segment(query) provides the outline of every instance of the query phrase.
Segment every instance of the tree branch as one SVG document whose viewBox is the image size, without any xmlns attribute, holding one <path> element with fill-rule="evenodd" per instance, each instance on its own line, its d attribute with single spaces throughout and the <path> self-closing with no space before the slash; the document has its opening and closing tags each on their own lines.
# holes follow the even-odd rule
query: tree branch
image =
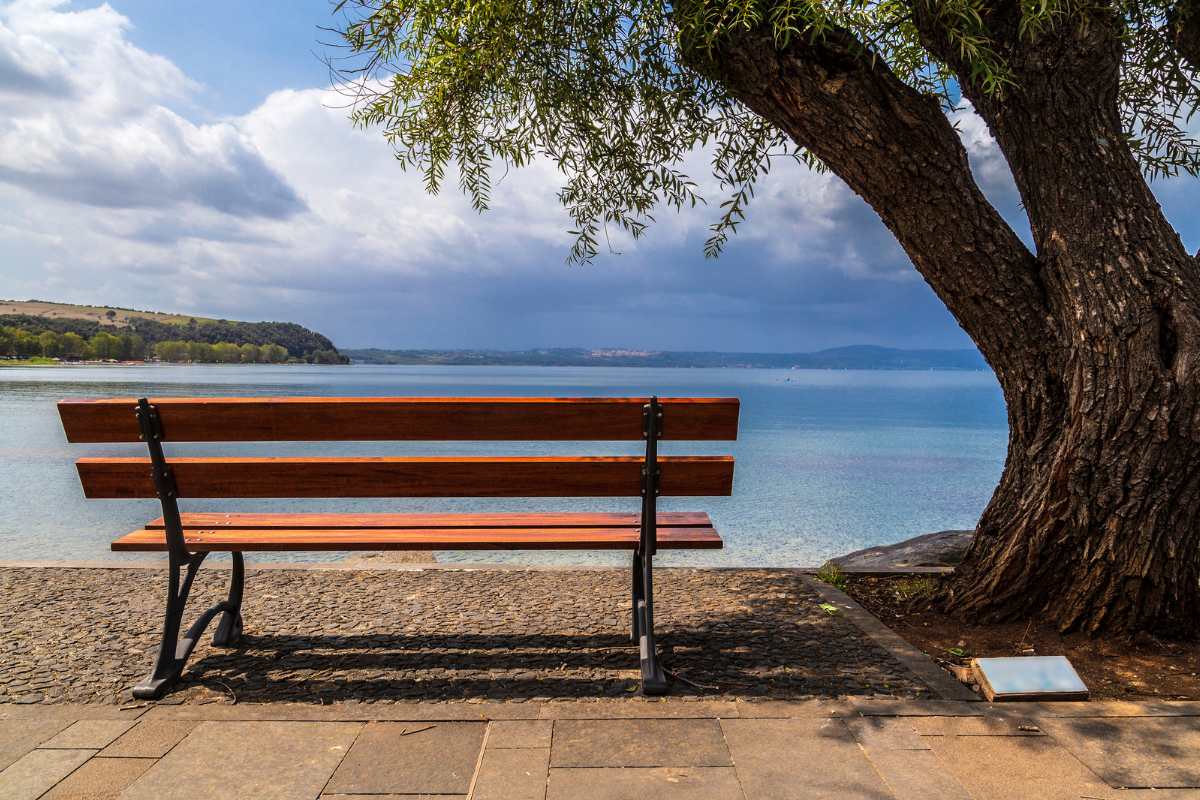
<svg viewBox="0 0 1200 800">
<path fill-rule="evenodd" d="M 779 49 L 768 29 L 757 29 L 723 38 L 713 55 L 684 59 L 729 89 L 733 96 L 786 132 L 795 142 L 811 151 L 872 206 L 897 239 L 916 267 L 978 345 L 1004 384 L 1003 366 L 1022 356 L 1042 357 L 1029 351 L 1054 339 L 1047 320 L 1045 294 L 1039 278 L 1037 261 L 978 188 L 959 138 L 937 102 L 907 86 L 846 31 L 831 31 L 815 41 L 799 35 Z"/>
<path fill-rule="evenodd" d="M 1192 69 L 1200 71 L 1200 0 L 1182 0 L 1168 13 L 1168 25 L 1178 52 Z"/>
</svg>

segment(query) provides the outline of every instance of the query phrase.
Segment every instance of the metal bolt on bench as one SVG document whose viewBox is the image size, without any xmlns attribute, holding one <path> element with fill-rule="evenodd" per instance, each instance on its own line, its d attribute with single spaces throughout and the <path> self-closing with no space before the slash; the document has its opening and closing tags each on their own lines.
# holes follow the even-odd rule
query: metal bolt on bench
<svg viewBox="0 0 1200 800">
<path fill-rule="evenodd" d="M 132 690 L 137 698 L 159 698 L 178 679 L 207 624 L 220 617 L 212 643 L 233 646 L 241 639 L 245 551 L 616 549 L 632 551 L 631 638 L 639 645 L 642 691 L 652 696 L 669 690 L 655 641 L 653 559 L 659 548 L 720 548 L 723 543 L 705 512 L 657 512 L 659 496 L 718 496 L 732 493 L 732 456 L 659 456 L 660 440 L 731 440 L 737 437 L 739 402 L 732 398 L 190 398 L 63 400 L 58 407 L 69 442 L 145 442 L 150 458 L 80 458 L 76 464 L 88 498 L 158 498 L 163 516 L 112 542 L 113 551 L 167 551 L 169 570 L 162 639 L 152 673 Z M 645 456 L 282 458 L 165 458 L 163 442 L 364 441 L 628 441 L 645 439 Z M 375 514 L 244 514 L 180 513 L 178 498 L 279 497 L 641 497 L 640 513 Z M 209 551 L 231 552 L 233 561 L 228 598 L 205 610 L 181 637 L 183 616 L 193 580 Z"/>
</svg>

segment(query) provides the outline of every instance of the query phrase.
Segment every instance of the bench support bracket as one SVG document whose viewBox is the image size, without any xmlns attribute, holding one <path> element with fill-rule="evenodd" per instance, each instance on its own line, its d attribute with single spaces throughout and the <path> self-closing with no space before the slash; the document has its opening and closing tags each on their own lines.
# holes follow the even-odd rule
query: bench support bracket
<svg viewBox="0 0 1200 800">
<path fill-rule="evenodd" d="M 659 493 L 658 441 L 661 437 L 663 410 L 656 396 L 643 407 L 643 430 L 646 441 L 646 453 L 643 468 L 641 523 L 639 543 L 633 558 L 632 571 L 633 639 L 639 644 L 640 654 L 642 693 L 646 695 L 664 695 L 669 687 L 658 657 L 654 626 L 653 574 L 653 557 L 656 552 L 657 500 Z"/>
<path fill-rule="evenodd" d="M 142 438 L 147 444 L 152 464 L 152 476 L 162 508 L 169 558 L 169 571 L 165 614 L 162 637 L 155 664 L 150 674 L 132 689 L 133 696 L 140 699 L 154 699 L 162 696 L 179 677 L 198 640 L 210 622 L 220 614 L 222 618 L 214 635 L 213 644 L 217 646 L 233 646 L 240 639 L 242 627 L 241 606 L 244 583 L 244 561 L 241 552 L 233 552 L 230 586 L 227 599 L 209 608 L 179 637 L 183 614 L 193 581 L 207 553 L 192 553 L 187 550 L 177 501 L 178 491 L 162 447 L 162 424 L 157 409 L 145 399 L 140 399 L 136 411 Z"/>
</svg>

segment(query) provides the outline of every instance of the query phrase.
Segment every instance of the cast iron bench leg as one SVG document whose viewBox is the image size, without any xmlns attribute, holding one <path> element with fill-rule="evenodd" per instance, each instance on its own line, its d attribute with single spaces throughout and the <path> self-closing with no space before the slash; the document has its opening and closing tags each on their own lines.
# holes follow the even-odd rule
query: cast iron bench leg
<svg viewBox="0 0 1200 800">
<path fill-rule="evenodd" d="M 632 624 L 631 639 L 635 644 L 640 642 L 639 627 L 640 603 L 644 597 L 644 591 L 642 569 L 642 561 L 640 553 L 635 552 L 632 561 Z"/>
<path fill-rule="evenodd" d="M 240 609 L 244 578 L 244 567 L 241 554 L 235 552 L 228 599 L 205 610 L 180 639 L 179 633 L 183 614 L 194 578 L 207 553 L 195 553 L 181 559 L 171 554 L 166 609 L 161 643 L 154 667 L 150 674 L 132 689 L 133 697 L 141 699 L 156 699 L 162 696 L 178 679 L 199 638 L 209 623 L 218 615 L 223 615 L 223 620 L 214 637 L 214 644 L 227 645 L 235 642 L 241 631 Z M 183 567 L 187 572 L 181 576 Z"/>
<path fill-rule="evenodd" d="M 659 662 L 654 631 L 653 614 L 652 555 L 646 554 L 636 558 L 635 567 L 640 566 L 642 597 L 635 596 L 636 610 L 635 621 L 639 635 L 642 693 L 648 696 L 666 695 L 668 688 L 666 677 Z"/>
</svg>

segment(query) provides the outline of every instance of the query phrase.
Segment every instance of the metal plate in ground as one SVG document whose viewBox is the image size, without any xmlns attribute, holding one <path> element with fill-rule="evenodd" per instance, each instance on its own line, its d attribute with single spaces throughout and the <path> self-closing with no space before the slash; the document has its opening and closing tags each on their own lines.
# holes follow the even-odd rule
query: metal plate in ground
<svg viewBox="0 0 1200 800">
<path fill-rule="evenodd" d="M 1088 698 L 1088 689 L 1065 656 L 1029 656 L 1021 657 L 979 658 L 973 660 L 973 669 L 988 701 L 1013 700 L 1080 700 Z"/>
</svg>

